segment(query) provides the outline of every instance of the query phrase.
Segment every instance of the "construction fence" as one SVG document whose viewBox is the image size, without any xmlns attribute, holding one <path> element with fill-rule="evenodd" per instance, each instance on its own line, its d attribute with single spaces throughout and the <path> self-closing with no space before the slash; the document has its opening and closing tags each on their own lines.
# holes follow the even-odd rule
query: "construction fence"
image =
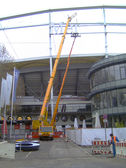
<svg viewBox="0 0 126 168">
<path fill-rule="evenodd" d="M 33 130 L 31 125 L 26 125 L 19 123 L 21 124 L 12 125 L 12 127 L 10 130 L 10 126 L 6 127 L 5 131 L 4 128 L 3 130 L 1 125 L 0 133 L 0 137 L 1 139 L 10 140 L 10 139 L 13 140 L 21 139 L 32 138 L 32 133 L 33 135 L 37 133 L 35 132 L 39 132 L 37 130 Z"/>
<path fill-rule="evenodd" d="M 3 130 L 1 126 L 0 133 L 0 139 L 3 140 L 1 139 L 7 140 L 11 140 L 26 139 L 38 139 L 39 137 L 38 133 L 38 129 L 34 128 L 36 129 L 33 129 L 32 125 L 27 125 L 20 123 L 21 124 L 17 124 L 12 126 L 12 131 L 9 126 L 5 129 L 5 135 Z M 64 137 L 64 131 L 54 131 L 54 133 L 53 137 L 56 138 Z"/>
<path fill-rule="evenodd" d="M 87 128 L 83 129 L 83 128 L 81 129 L 66 129 L 66 139 L 69 140 L 70 140 L 79 145 L 84 146 L 91 146 L 92 148 L 92 154 L 112 154 L 112 148 L 110 144 L 111 139 L 110 134 L 112 131 L 112 129 L 111 128 L 107 128 L 106 130 L 103 128 Z M 116 153 L 118 157 L 122 157 L 125 158 L 126 156 L 126 136 L 125 131 L 126 133 L 126 128 L 113 128 L 113 132 L 115 136 L 117 136 L 120 141 L 120 142 L 116 144 Z"/>
</svg>

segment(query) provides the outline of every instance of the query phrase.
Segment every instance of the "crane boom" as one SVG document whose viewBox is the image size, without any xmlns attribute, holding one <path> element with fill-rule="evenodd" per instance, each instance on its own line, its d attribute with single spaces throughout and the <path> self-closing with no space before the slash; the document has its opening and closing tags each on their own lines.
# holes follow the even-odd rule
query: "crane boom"
<svg viewBox="0 0 126 168">
<path fill-rule="evenodd" d="M 50 94 L 53 83 L 53 82 L 56 72 L 57 67 L 61 53 L 65 37 L 65 35 L 66 35 L 69 23 L 71 21 L 72 17 L 68 17 L 68 18 L 64 32 L 64 34 L 63 34 L 61 42 L 59 48 L 55 62 L 53 68 L 52 72 L 48 85 L 44 99 L 43 104 L 40 115 L 39 119 L 41 120 L 45 117 L 46 109 Z"/>
<path fill-rule="evenodd" d="M 51 124 L 49 125 L 53 126 L 56 118 L 58 107 L 62 93 L 62 92 L 64 85 L 64 84 L 66 77 L 69 67 L 70 62 L 70 58 L 72 51 L 75 41 L 75 40 L 77 36 L 74 36 L 74 40 L 72 46 L 67 60 L 67 64 L 66 68 L 62 82 L 61 86 L 57 100 L 55 107 L 53 116 L 51 122 Z"/>
</svg>

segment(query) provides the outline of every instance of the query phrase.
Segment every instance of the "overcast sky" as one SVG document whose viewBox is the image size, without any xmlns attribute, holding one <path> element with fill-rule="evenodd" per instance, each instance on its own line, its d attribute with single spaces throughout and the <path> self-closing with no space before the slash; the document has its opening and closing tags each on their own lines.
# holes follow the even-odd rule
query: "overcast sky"
<svg viewBox="0 0 126 168">
<path fill-rule="evenodd" d="M 58 8 L 71 7 L 81 6 L 96 5 L 101 5 L 105 4 L 112 5 L 110 4 L 117 5 L 126 5 L 126 0 L 70 0 L 72 1 L 68 0 L 4 0 L 0 2 L 0 17 L 11 15 L 19 14 L 27 12 L 36 11 L 46 9 Z"/>
<path fill-rule="evenodd" d="M 5 31 L 0 31 L 0 43 L 4 43 L 8 50 L 10 54 L 14 56 L 15 58 L 19 58 L 38 57 L 42 55 L 49 55 L 49 51 L 47 53 L 47 49 L 49 50 L 49 46 L 46 36 L 44 40 L 45 33 L 46 34 L 48 34 L 47 30 L 41 28 L 35 29 L 34 28 L 34 33 L 30 29 L 11 30 Z M 71 0 L 73 1 L 65 0 L 2 0 L 0 4 L 0 18 L 7 16 L 9 16 L 31 12 L 48 9 L 62 8 L 75 7 L 87 6 L 100 5 L 126 5 L 126 0 Z M 101 53 L 99 52 L 104 52 L 104 47 L 103 40 L 104 42 L 104 37 L 100 35 L 96 37 L 95 35 L 93 36 L 86 36 L 87 41 L 82 44 L 86 44 L 86 49 L 85 53 L 92 52 Z M 52 42 L 53 52 L 54 50 L 56 51 L 52 53 L 54 54 L 58 53 L 57 52 L 57 47 L 60 41 L 58 41 L 58 37 L 51 37 L 53 38 Z M 75 53 L 83 54 L 83 49 L 84 47 L 79 44 L 83 43 L 79 39 L 76 44 L 76 49 Z M 5 25 L 10 26 L 15 26 L 19 23 L 16 20 L 12 20 L 6 23 L 2 22 L 1 21 L 1 26 L 4 27 Z M 98 13 L 97 14 L 97 18 L 95 18 L 96 17 L 96 13 L 95 12 L 93 17 L 93 15 L 89 16 L 91 14 L 87 14 L 88 17 L 84 19 L 86 19 L 90 18 L 90 19 L 94 17 L 94 19 L 94 20 L 100 17 Z M 55 15 L 54 20 L 55 22 L 59 22 L 59 18 L 60 14 L 56 16 Z M 64 18 L 60 17 L 60 22 L 64 22 L 67 18 L 67 14 L 66 17 L 64 14 Z M 26 23 L 22 20 L 19 22 L 23 24 Z M 44 19 L 47 20 L 46 17 L 42 20 L 42 24 Z M 119 35 L 118 39 L 122 40 Z M 80 19 L 79 15 L 76 17 Z M 126 37 L 125 36 L 124 34 L 122 38 Z M 98 49 L 95 48 L 99 45 Z M 88 26 L 88 30 L 91 29 Z M 86 29 L 86 27 L 84 31 L 88 31 Z M 81 40 L 83 40 L 83 36 L 82 38 L 81 36 Z M 33 41 L 35 45 L 33 47 Z M 96 46 L 93 44 L 99 44 Z M 120 20 L 122 19 L 119 15 Z M 109 37 L 107 37 L 111 39 L 113 38 Z M 117 48 L 117 44 L 116 44 L 116 50 Z M 123 14 L 123 18 L 125 18 L 124 16 Z M 99 21 L 101 21 L 100 18 Z M 121 21 L 124 22 L 123 20 Z M 30 23 L 33 24 L 35 23 Z M 92 45 L 92 50 L 91 48 Z M 114 50 L 109 50 L 112 51 Z"/>
</svg>

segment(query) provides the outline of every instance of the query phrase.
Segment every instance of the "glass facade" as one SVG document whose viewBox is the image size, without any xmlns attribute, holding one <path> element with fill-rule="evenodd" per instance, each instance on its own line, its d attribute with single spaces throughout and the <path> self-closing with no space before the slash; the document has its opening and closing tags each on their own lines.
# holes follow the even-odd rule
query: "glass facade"
<svg viewBox="0 0 126 168">
<path fill-rule="evenodd" d="M 104 92 L 97 94 L 92 97 L 92 103 L 93 101 L 92 108 L 93 106 L 92 110 L 94 110 L 92 111 L 106 108 L 118 107 L 122 106 L 126 106 L 126 88 L 124 89 L 118 89 Z"/>
<path fill-rule="evenodd" d="M 110 59 L 106 60 L 107 59 L 102 60 L 101 63 L 99 61 L 99 67 L 94 65 L 90 72 L 89 73 L 90 85 L 91 91 L 90 98 L 92 102 L 92 117 L 95 117 L 96 112 L 98 112 L 100 117 L 102 121 L 101 123 L 103 123 L 103 116 L 107 114 L 108 118 L 108 127 L 115 127 L 119 126 L 120 122 L 122 126 L 126 126 L 126 65 L 125 61 L 126 55 L 123 55 L 124 62 L 121 57 L 117 59 L 119 60 L 114 59 L 110 61 Z"/>
<path fill-rule="evenodd" d="M 104 83 L 115 81 L 119 80 L 126 79 L 126 63 L 118 65 L 115 65 L 103 68 L 97 71 L 92 74 L 90 80 L 91 80 L 90 84 L 91 82 L 91 88 L 95 88 L 94 87 Z"/>
</svg>

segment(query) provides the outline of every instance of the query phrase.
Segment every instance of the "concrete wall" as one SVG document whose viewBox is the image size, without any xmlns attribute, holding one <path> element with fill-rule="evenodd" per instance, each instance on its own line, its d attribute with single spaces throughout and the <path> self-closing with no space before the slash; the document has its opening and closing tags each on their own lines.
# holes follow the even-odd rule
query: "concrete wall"
<svg viewBox="0 0 126 168">
<path fill-rule="evenodd" d="M 6 141 L 2 141 L 4 142 L 0 142 L 0 157 L 4 158 L 15 159 L 15 144 L 13 143 L 9 143 Z"/>
</svg>

